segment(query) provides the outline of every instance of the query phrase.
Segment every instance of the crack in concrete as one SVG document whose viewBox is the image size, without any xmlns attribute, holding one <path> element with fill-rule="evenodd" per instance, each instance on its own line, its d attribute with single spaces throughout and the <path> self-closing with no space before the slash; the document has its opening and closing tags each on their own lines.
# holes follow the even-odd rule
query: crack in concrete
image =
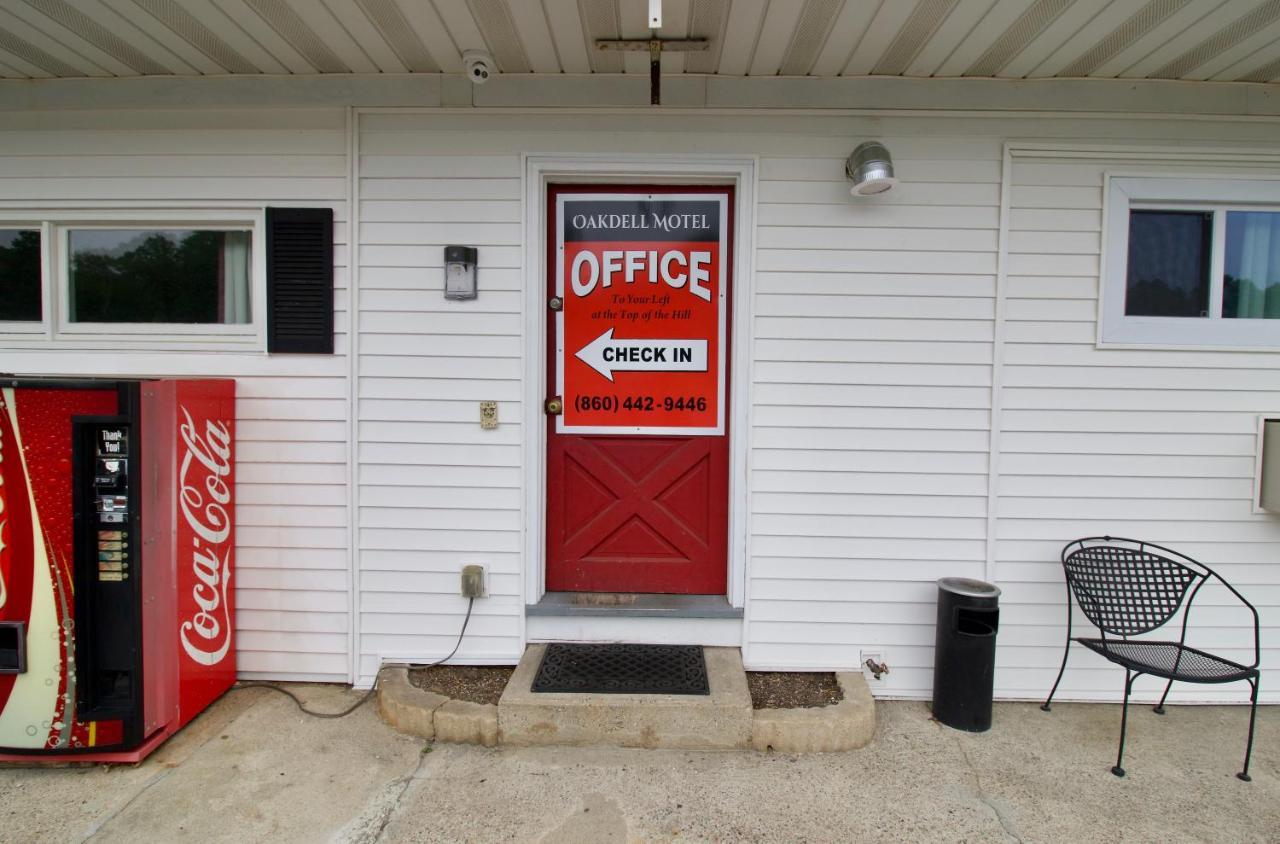
<svg viewBox="0 0 1280 844">
<path fill-rule="evenodd" d="M 191 759 L 199 750 L 207 745 L 218 735 L 229 729 L 243 717 L 253 710 L 258 702 L 266 697 L 261 693 L 257 700 L 247 705 L 244 710 L 237 714 L 221 728 L 213 731 L 191 751 L 183 761 L 166 768 L 145 782 L 138 792 L 116 810 L 91 828 L 81 840 L 81 844 L 85 844 L 95 838 L 114 820 L 122 814 L 153 787 L 177 771 L 185 761 Z"/>
<path fill-rule="evenodd" d="M 599 793 L 589 793 L 584 796 L 580 810 L 575 810 L 556 827 L 538 839 L 541 844 L 568 844 L 572 842 L 589 842 L 593 844 L 623 844 L 630 840 L 629 825 L 617 801 Z"/>
<path fill-rule="evenodd" d="M 98 836 L 108 824 L 123 813 L 152 788 L 175 772 L 177 768 L 169 768 L 157 774 L 147 781 L 137 793 L 117 809 L 89 830 L 88 834 L 81 839 L 82 844 L 90 841 Z"/>
<path fill-rule="evenodd" d="M 376 828 L 372 832 L 371 836 L 364 839 L 375 844 L 384 840 L 384 836 L 388 827 L 400 809 L 406 795 L 426 764 L 430 753 L 427 752 L 431 746 L 426 744 L 413 771 L 406 776 L 401 778 L 401 786 L 394 798 L 384 810 Z"/>
<path fill-rule="evenodd" d="M 1006 836 L 1018 844 L 1023 844 L 1022 839 L 1015 830 L 1012 821 L 1007 818 L 1003 810 L 993 802 L 984 789 L 981 778 L 959 735 L 953 736 L 955 743 L 971 774 L 978 799 L 989 808 L 999 823 Z"/>
</svg>

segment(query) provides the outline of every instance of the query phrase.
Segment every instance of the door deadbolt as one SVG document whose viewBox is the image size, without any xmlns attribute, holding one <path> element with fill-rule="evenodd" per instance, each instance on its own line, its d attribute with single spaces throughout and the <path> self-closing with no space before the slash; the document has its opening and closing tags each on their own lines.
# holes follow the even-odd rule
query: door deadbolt
<svg viewBox="0 0 1280 844">
<path fill-rule="evenodd" d="M 563 402 L 561 398 L 556 397 L 547 400 L 545 403 L 545 411 L 548 415 L 557 416 L 562 414 L 563 410 Z"/>
<path fill-rule="evenodd" d="M 548 306 L 551 311 L 558 312 L 563 310 L 563 299 L 559 297 L 553 297 L 548 301 Z"/>
</svg>

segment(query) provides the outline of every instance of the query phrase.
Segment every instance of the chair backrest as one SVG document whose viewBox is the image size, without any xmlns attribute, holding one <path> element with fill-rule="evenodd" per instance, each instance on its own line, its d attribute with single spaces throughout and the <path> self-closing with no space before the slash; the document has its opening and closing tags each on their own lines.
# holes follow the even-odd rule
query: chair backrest
<svg viewBox="0 0 1280 844">
<path fill-rule="evenodd" d="M 1136 547 L 1114 544 L 1085 545 L 1080 540 L 1078 548 L 1062 558 L 1067 581 L 1083 611 L 1092 623 L 1105 633 L 1124 636 L 1136 635 L 1156 629 L 1171 619 L 1177 612 L 1189 588 L 1204 574 L 1140 544 Z"/>
</svg>

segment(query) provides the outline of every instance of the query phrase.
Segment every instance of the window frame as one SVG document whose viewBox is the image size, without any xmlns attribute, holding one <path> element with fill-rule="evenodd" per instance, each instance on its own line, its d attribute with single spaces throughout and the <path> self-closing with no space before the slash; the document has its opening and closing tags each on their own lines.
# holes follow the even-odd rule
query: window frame
<svg viewBox="0 0 1280 844">
<path fill-rule="evenodd" d="M 265 208 L 204 208 L 132 208 L 51 210 L 33 214 L 31 210 L 0 210 L 0 227 L 41 229 L 42 239 L 42 322 L 0 322 L 0 345 L 12 348 L 51 347 L 72 349 L 265 351 L 267 322 L 266 233 Z M 248 231 L 250 235 L 250 322 L 241 324 L 125 323 L 76 323 L 70 321 L 69 232 L 74 229 L 201 230 Z"/>
<path fill-rule="evenodd" d="M 1098 347 L 1142 347 L 1154 349 L 1280 351 L 1280 319 L 1222 318 L 1226 239 L 1226 214 L 1233 211 L 1264 211 L 1280 213 L 1280 179 L 1270 176 L 1242 178 L 1217 176 L 1133 176 L 1104 173 L 1103 248 L 1097 343 Z M 1131 210 L 1195 211 L 1213 214 L 1211 245 L 1208 314 L 1204 317 L 1171 317 L 1129 316 L 1125 314 L 1130 217 Z"/>
</svg>

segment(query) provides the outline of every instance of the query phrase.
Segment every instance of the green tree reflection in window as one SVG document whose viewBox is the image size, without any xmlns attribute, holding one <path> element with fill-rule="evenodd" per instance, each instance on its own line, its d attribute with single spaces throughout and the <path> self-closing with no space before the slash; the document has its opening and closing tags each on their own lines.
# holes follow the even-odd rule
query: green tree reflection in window
<svg viewBox="0 0 1280 844">
<path fill-rule="evenodd" d="M 1195 211 L 1153 210 L 1133 210 L 1130 219 L 1125 315 L 1130 316 L 1180 317 L 1205 317 L 1209 306 L 1209 281 L 1213 214 Z"/>
<path fill-rule="evenodd" d="M 1227 213 L 1227 221 L 1223 299 L 1223 317 L 1247 319 L 1280 319 L 1280 212 L 1242 212 L 1232 211 Z"/>
<path fill-rule="evenodd" d="M 0 321 L 38 321 L 42 320 L 41 237 L 39 230 L 0 230 Z"/>
<path fill-rule="evenodd" d="M 71 321 L 79 323 L 141 323 L 216 324 L 248 322 L 249 233 L 232 231 L 84 230 L 70 231 L 70 291 Z"/>
</svg>

